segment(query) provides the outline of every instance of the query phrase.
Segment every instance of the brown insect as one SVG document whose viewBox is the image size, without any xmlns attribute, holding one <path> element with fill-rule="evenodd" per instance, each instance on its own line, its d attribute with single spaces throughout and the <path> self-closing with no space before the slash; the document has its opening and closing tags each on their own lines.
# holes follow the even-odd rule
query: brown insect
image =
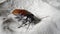
<svg viewBox="0 0 60 34">
<path fill-rule="evenodd" d="M 30 12 L 26 11 L 28 10 L 22 9 L 16 9 L 14 10 L 13 10 L 12 14 L 17 15 L 22 15 L 19 17 L 24 16 L 28 17 L 26 18 L 24 23 L 23 24 L 28 25 L 26 24 L 25 23 L 28 21 L 29 21 L 29 24 L 33 22 L 35 20 L 34 15 Z M 17 28 L 23 27 L 21 26 Z M 18 16 L 17 18 L 19 18 Z M 27 19 L 31 19 L 29 20 Z"/>
<path fill-rule="evenodd" d="M 12 14 L 16 15 L 20 15 L 27 16 L 27 18 L 31 18 L 31 20 L 34 20 L 34 15 L 26 10 L 22 9 L 16 9 L 14 10 L 13 10 Z"/>
</svg>

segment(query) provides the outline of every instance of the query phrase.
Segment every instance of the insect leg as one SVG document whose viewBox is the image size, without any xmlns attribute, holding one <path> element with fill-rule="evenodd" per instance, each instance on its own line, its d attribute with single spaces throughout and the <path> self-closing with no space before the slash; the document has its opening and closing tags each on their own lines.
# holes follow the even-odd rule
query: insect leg
<svg viewBox="0 0 60 34">
<path fill-rule="evenodd" d="M 29 28 L 30 24 L 29 22 L 27 29 Z"/>
</svg>

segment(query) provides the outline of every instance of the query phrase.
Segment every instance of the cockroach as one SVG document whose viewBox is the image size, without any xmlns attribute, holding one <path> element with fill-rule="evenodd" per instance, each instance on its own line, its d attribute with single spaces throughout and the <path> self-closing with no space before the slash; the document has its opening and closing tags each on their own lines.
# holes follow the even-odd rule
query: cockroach
<svg viewBox="0 0 60 34">
<path fill-rule="evenodd" d="M 21 16 L 26 16 L 27 18 L 26 17 L 25 22 L 23 22 L 21 26 L 17 27 L 19 28 L 24 26 L 22 26 L 23 24 L 27 25 L 26 22 L 29 21 L 29 25 L 32 23 L 37 24 L 37 23 L 38 22 L 42 20 L 40 19 L 36 20 L 38 19 L 34 16 L 35 15 L 30 12 L 24 9 L 16 9 L 12 11 L 12 15 L 13 14 L 17 16 L 18 14 L 21 18 Z M 15 18 L 20 18 L 18 17 L 17 17 Z M 31 20 L 28 20 L 29 19 Z M 35 22 L 34 23 L 34 21 L 35 21 Z M 30 26 L 28 26 L 28 27 L 29 27 Z M 36 22 L 36 21 L 37 21 L 37 22 Z"/>
<path fill-rule="evenodd" d="M 13 10 L 12 14 L 14 14 L 14 15 L 19 15 L 20 17 L 22 16 L 26 16 L 27 18 L 26 18 L 26 21 L 29 18 L 31 19 L 32 22 L 34 20 L 34 15 L 31 12 L 28 12 L 27 10 L 24 10 L 24 9 L 15 9 L 15 10 Z M 16 17 L 16 18 L 19 18 L 19 17 Z M 20 15 L 22 15 L 20 16 Z"/>
</svg>

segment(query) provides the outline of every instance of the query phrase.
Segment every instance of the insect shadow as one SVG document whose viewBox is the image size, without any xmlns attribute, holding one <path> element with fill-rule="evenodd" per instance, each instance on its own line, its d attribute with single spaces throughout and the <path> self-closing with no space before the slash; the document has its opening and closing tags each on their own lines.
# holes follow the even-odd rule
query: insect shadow
<svg viewBox="0 0 60 34">
<path fill-rule="evenodd" d="M 15 22 L 12 18 L 8 18 L 7 20 L 6 17 L 2 24 L 3 28 L 4 31 L 8 30 L 12 32 L 14 31 L 8 26 L 12 23 Z M 3 17 L 3 19 L 4 19 L 4 18 Z"/>
</svg>

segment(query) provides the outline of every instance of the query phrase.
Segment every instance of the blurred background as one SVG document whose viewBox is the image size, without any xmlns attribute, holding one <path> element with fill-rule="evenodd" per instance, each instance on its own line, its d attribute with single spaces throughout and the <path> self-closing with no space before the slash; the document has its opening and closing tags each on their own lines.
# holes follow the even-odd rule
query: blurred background
<svg viewBox="0 0 60 34">
<path fill-rule="evenodd" d="M 0 34 L 60 34 L 60 0 L 0 0 Z M 34 14 L 35 16 L 37 16 L 38 18 L 42 18 L 46 16 L 49 16 L 49 17 L 47 17 L 48 18 L 42 19 L 42 21 L 37 24 L 38 24 L 32 27 L 32 25 L 30 26 L 31 28 L 29 28 L 29 30 L 26 31 L 26 28 L 25 27 L 23 27 L 19 29 L 15 27 L 19 26 L 18 23 L 16 22 L 16 20 L 14 20 L 12 21 L 13 23 L 10 24 L 10 26 L 9 25 L 10 28 L 13 32 L 9 31 L 9 30 L 6 30 L 5 31 L 3 29 L 4 26 L 1 25 L 3 24 L 4 21 L 3 18 L 6 18 L 9 17 L 9 18 L 14 18 L 15 16 L 14 15 L 11 15 L 11 13 L 12 11 L 17 8 L 17 9 L 25 9 Z M 15 24 L 13 25 L 13 24 Z M 14 22 L 13 21 L 14 21 Z M 20 22 L 21 23 L 21 22 Z M 7 25 L 8 26 L 8 25 Z M 13 28 L 14 27 L 14 28 Z"/>
</svg>

